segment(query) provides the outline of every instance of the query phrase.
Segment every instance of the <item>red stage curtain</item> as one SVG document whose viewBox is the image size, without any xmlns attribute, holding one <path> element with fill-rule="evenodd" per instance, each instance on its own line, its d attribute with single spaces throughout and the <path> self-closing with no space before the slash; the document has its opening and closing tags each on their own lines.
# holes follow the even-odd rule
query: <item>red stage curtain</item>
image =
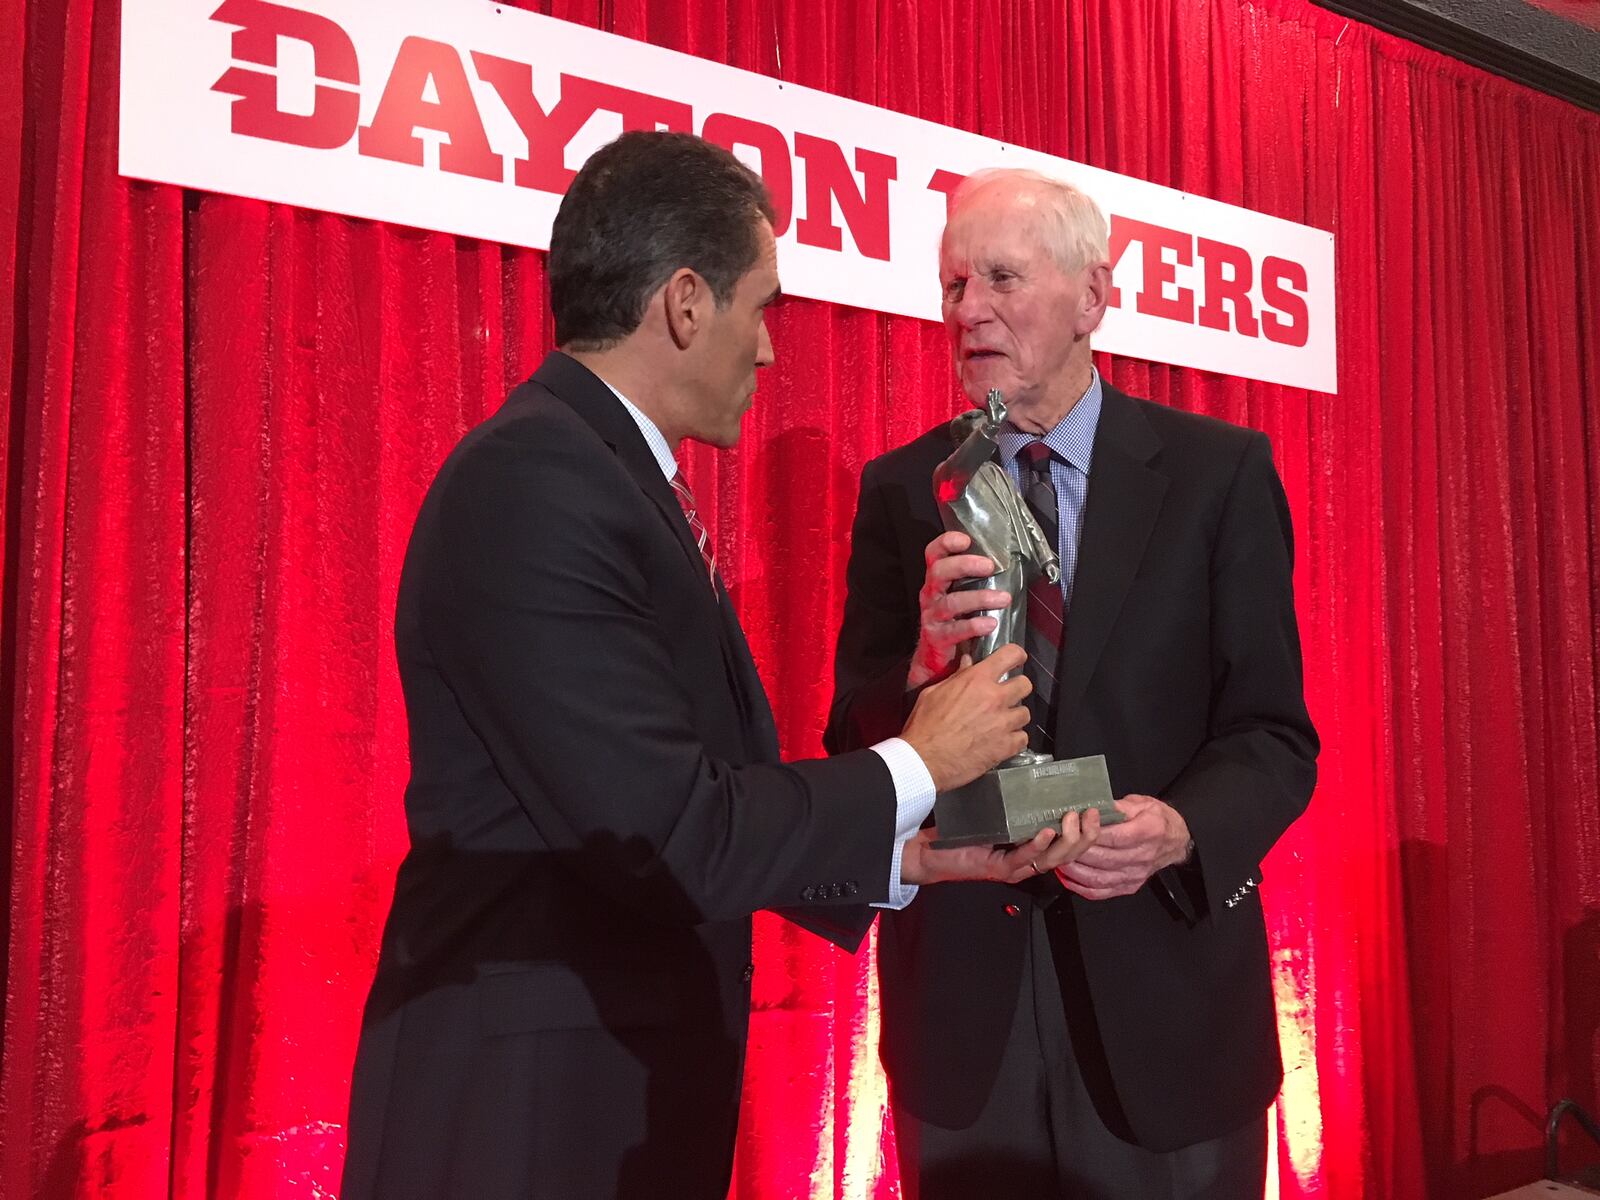
<svg viewBox="0 0 1600 1200">
<path fill-rule="evenodd" d="M 404 727 L 389 632 L 398 564 L 418 499 L 447 448 L 531 369 L 550 340 L 540 254 L 116 177 L 118 6 L 108 0 L 12 0 L 0 17 L 0 291 L 0 365 L 12 384 L 5 413 L 0 667 L 10 855 L 0 1166 L 4 1196 L 238 1198 L 335 1194 L 356 1021 L 403 836 Z M 1336 397 L 1115 358 L 1101 367 L 1127 390 L 1262 428 L 1272 436 L 1299 532 L 1298 582 L 1311 702 L 1326 744 L 1317 799 L 1265 868 L 1287 1078 L 1277 1111 L 1276 1188 L 1292 1198 L 1477 1197 L 1538 1175 L 1538 1114 L 1559 1094 L 1595 1103 L 1600 1023 L 1600 813 L 1597 809 L 1597 610 L 1600 606 L 1600 119 L 1292 0 L 560 0 L 553 14 L 1332 230 L 1337 234 L 1341 389 Z M 687 464 L 793 755 L 817 752 L 859 467 L 957 408 L 941 330 L 910 320 L 791 300 L 774 324 L 779 355 L 735 453 L 689 452 Z M 869 966 L 763 918 L 737 1197 L 895 1196 Z"/>
</svg>

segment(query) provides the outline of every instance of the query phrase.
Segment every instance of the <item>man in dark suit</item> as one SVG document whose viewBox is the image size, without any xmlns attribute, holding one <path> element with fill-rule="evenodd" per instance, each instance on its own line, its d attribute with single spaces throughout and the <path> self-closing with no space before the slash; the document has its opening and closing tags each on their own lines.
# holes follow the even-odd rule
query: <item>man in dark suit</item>
<svg viewBox="0 0 1600 1200">
<path fill-rule="evenodd" d="M 905 904 L 920 883 L 963 876 L 1021 878 L 1035 861 L 1065 862 L 1075 839 L 1048 836 L 1008 854 L 933 852 L 919 829 L 937 789 L 971 778 L 1024 744 L 1026 680 L 1000 681 L 1024 656 L 958 671 L 876 747 L 830 760 L 780 764 L 772 716 L 675 455 L 685 437 L 730 447 L 772 350 L 763 314 L 779 292 L 770 205 L 759 180 L 725 151 L 686 135 L 637 133 L 601 148 L 576 177 L 555 220 L 548 270 L 559 351 L 451 453 L 424 500 L 407 554 L 398 597 L 396 639 L 410 727 L 412 774 L 405 801 L 412 846 L 400 870 L 355 1063 L 343 1200 L 632 1197 L 723 1198 L 729 1184 L 749 997 L 752 911 L 774 905 L 812 906 L 806 922 L 853 947 L 869 903 Z"/>
<path fill-rule="evenodd" d="M 1318 744 L 1303 702 L 1287 504 L 1264 435 L 1127 396 L 1101 380 L 1091 362 L 1090 337 L 1105 312 L 1110 282 L 1105 218 L 1082 192 L 1028 172 L 998 171 L 971 176 L 955 196 L 939 254 L 944 312 L 961 384 L 974 404 L 998 387 L 1010 412 L 999 456 L 1059 550 L 1063 569 L 1058 595 L 1029 593 L 1031 744 L 1063 758 L 1104 753 L 1125 823 L 1106 827 L 1078 860 L 1024 882 L 925 888 L 908 908 L 883 914 L 879 943 L 883 1043 L 907 1197 L 1019 1196 L 1154 1200 L 1261 1196 L 1267 1135 L 1263 1115 L 1281 1081 L 1264 925 L 1257 892 L 1261 859 L 1310 799 Z M 865 467 L 856 517 L 828 743 L 834 750 L 866 744 L 902 719 L 921 687 L 947 676 L 961 640 L 990 631 L 1006 593 L 951 588 L 994 571 L 960 533 L 942 533 L 929 478 L 954 445 L 944 424 Z"/>
</svg>

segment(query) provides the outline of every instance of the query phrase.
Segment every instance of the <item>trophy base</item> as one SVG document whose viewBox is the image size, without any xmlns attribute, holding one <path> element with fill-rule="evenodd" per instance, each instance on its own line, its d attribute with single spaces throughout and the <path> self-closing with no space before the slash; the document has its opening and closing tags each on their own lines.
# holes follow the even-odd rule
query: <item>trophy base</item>
<svg viewBox="0 0 1600 1200">
<path fill-rule="evenodd" d="M 963 787 L 938 795 L 933 813 L 940 838 L 932 844 L 939 849 L 976 845 L 1018 844 L 1029 840 L 1045 827 L 1057 828 L 1066 813 L 1096 808 L 1100 813 L 1102 826 L 1120 823 L 1126 818 L 1114 805 L 1105 758 L 1099 755 L 1065 760 L 1051 760 L 993 769 Z"/>
</svg>

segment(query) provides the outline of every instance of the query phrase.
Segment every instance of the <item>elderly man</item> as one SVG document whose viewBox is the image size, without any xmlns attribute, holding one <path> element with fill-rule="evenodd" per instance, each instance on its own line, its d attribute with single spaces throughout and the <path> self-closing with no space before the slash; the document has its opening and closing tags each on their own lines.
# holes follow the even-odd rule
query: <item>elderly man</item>
<svg viewBox="0 0 1600 1200">
<path fill-rule="evenodd" d="M 1007 853 L 932 850 L 919 828 L 937 789 L 956 785 L 1022 748 L 1026 680 L 999 681 L 1024 655 L 997 655 L 926 691 L 896 735 L 838 759 L 781 764 L 770 710 L 677 457 L 684 439 L 731 447 L 754 397 L 757 370 L 774 359 L 764 314 L 779 292 L 771 206 L 759 180 L 726 151 L 685 134 L 629 133 L 596 153 L 576 176 L 555 220 L 548 268 L 558 350 L 448 457 L 421 507 L 400 581 L 395 635 L 412 741 L 406 812 L 413 845 L 400 870 L 355 1062 L 344 1200 L 515 1200 L 620 1197 L 722 1200 L 729 1185 L 751 977 L 751 912 L 770 905 L 812 905 L 802 919 L 852 946 L 868 922 L 868 903 L 905 904 L 918 884 L 961 876 L 1016 878 L 1063 863 L 1086 840 L 1071 826 Z"/>
<path fill-rule="evenodd" d="M 1306 711 L 1292 588 L 1289 510 L 1264 435 L 1127 396 L 1103 381 L 1093 366 L 1089 339 L 1104 315 L 1111 282 L 1105 219 L 1079 190 L 1025 171 L 974 174 L 956 193 L 939 253 L 944 315 L 962 388 L 974 404 L 998 387 L 1010 411 L 998 452 L 1061 556 L 1059 594 L 1028 597 L 1033 746 L 1061 758 L 1104 753 L 1126 822 L 1106 828 L 1076 861 L 1022 882 L 924 888 L 911 905 L 881 918 L 882 1043 L 908 1196 L 927 1200 L 997 1194 L 1151 1200 L 1260 1196 L 1267 1144 L 1264 1114 L 1282 1079 L 1259 895 L 1260 861 L 1310 799 L 1318 744 Z M 896 729 L 922 687 L 949 676 L 961 640 L 989 632 L 1006 593 L 952 590 L 952 582 L 993 572 L 958 533 L 942 533 L 929 477 L 953 446 L 945 424 L 866 466 L 854 529 L 829 746 L 862 746 Z"/>
</svg>

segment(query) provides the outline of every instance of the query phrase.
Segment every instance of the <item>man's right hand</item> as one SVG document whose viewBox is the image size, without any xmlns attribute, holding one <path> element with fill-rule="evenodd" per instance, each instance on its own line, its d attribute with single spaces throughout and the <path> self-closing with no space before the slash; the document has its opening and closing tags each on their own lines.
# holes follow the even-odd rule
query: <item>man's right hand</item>
<svg viewBox="0 0 1600 1200">
<path fill-rule="evenodd" d="M 1002 683 L 1003 676 L 1021 668 L 1027 656 L 1019 645 L 1006 644 L 980 663 L 973 664 L 964 655 L 957 673 L 922 690 L 901 735 L 923 759 L 937 790 L 943 792 L 965 784 L 1026 747 L 1029 714 L 1022 702 L 1033 686 L 1021 673 Z"/>
<path fill-rule="evenodd" d="M 919 638 L 908 676 L 908 691 L 945 676 L 952 670 L 961 642 L 993 632 L 996 626 L 996 618 L 974 614 L 1007 607 L 1012 599 L 1008 592 L 990 589 L 950 590 L 953 584 L 963 579 L 988 577 L 994 573 L 994 563 L 987 557 L 965 553 L 972 541 L 966 533 L 951 530 L 936 537 L 925 547 L 926 575 L 919 596 Z"/>
</svg>

